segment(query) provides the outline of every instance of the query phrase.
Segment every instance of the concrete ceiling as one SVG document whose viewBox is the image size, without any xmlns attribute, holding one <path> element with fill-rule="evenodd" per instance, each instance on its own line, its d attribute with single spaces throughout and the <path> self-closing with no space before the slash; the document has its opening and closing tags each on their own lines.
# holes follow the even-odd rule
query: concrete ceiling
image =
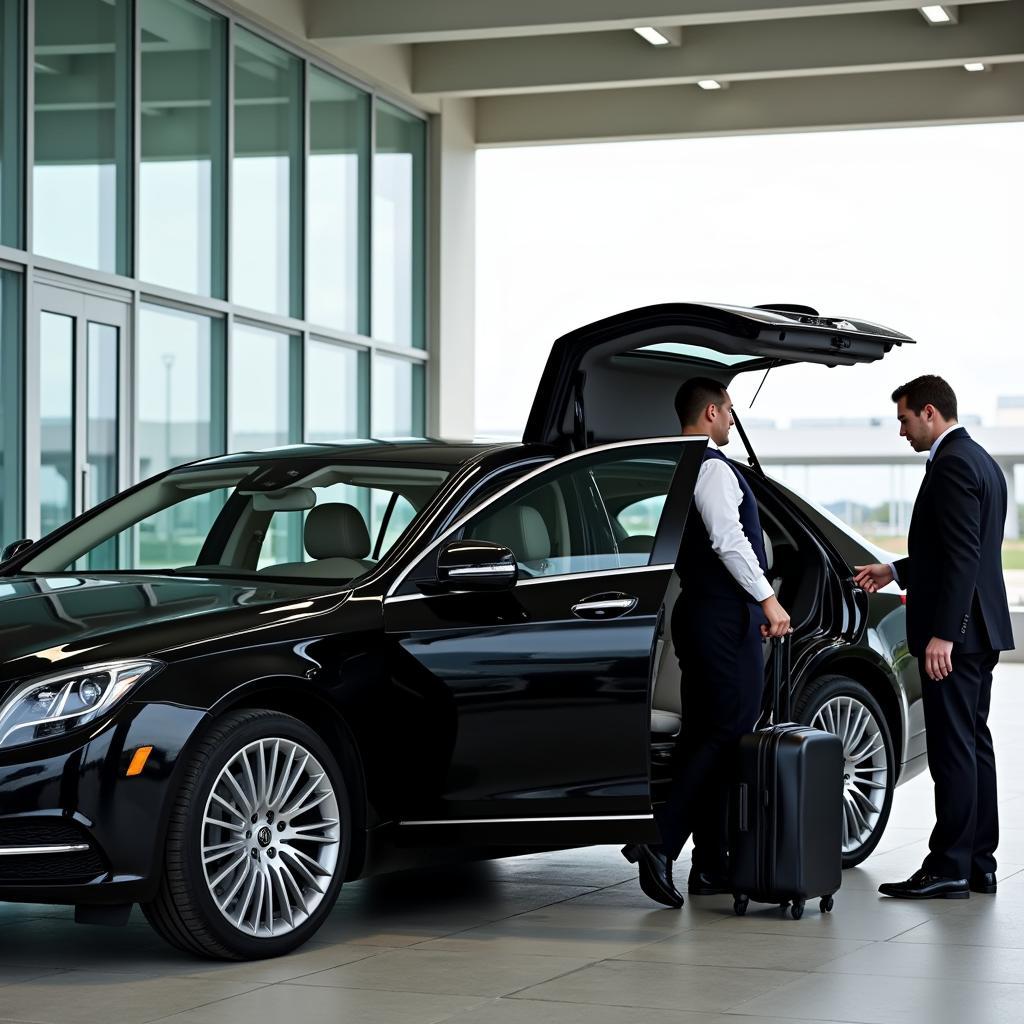
<svg viewBox="0 0 1024 1024">
<path fill-rule="evenodd" d="M 430 108 L 447 98 L 474 98 L 477 142 L 484 146 L 975 121 L 1024 119 L 1024 0 L 963 0 L 952 8 L 956 24 L 930 25 L 908 0 L 471 0 L 303 0 L 305 38 L 330 53 L 394 53 L 408 70 L 408 90 Z M 653 47 L 631 29 L 643 25 L 668 26 L 681 45 Z M 703 91 L 695 83 L 711 78 L 728 85 L 720 91 Z M 984 62 L 985 72 L 966 72 L 967 62 Z"/>
</svg>

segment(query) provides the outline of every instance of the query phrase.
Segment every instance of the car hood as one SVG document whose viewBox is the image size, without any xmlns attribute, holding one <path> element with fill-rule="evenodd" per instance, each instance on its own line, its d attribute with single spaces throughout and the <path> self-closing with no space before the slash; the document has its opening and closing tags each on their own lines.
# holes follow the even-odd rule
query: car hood
<svg viewBox="0 0 1024 1024">
<path fill-rule="evenodd" d="M 278 609 L 286 616 L 289 606 L 300 606 L 307 612 L 318 605 L 335 608 L 345 597 L 336 592 L 328 595 L 307 585 L 255 579 L 251 581 L 135 574 L 96 575 L 31 575 L 0 578 L 0 639 L 3 661 L 0 665 L 0 680 L 46 671 L 49 665 L 64 667 L 100 660 L 151 655 L 251 626 L 280 620 L 264 617 Z"/>
</svg>

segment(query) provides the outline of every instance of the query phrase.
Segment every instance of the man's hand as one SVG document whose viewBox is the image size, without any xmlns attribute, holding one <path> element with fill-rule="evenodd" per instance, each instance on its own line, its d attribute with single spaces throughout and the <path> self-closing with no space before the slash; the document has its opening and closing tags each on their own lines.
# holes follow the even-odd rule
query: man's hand
<svg viewBox="0 0 1024 1024">
<path fill-rule="evenodd" d="M 855 584 L 869 593 L 874 593 L 895 580 L 893 572 L 889 565 L 881 563 L 874 563 L 869 565 L 855 566 L 856 574 L 853 578 Z"/>
<path fill-rule="evenodd" d="M 953 671 L 952 656 L 953 642 L 934 637 L 929 642 L 925 650 L 924 659 L 925 670 L 928 677 L 934 681 L 941 681 Z"/>
<path fill-rule="evenodd" d="M 773 595 L 760 602 L 762 608 L 768 620 L 767 625 L 760 625 L 762 637 L 780 637 L 792 632 L 790 625 L 790 616 Z"/>
</svg>

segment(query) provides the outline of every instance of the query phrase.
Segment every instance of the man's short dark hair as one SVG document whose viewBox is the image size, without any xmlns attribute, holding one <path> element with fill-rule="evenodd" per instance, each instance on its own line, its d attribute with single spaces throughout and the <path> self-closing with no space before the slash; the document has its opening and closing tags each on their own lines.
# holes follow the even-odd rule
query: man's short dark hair
<svg viewBox="0 0 1024 1024">
<path fill-rule="evenodd" d="M 675 409 L 682 427 L 693 426 L 709 404 L 720 406 L 726 399 L 727 392 L 725 386 L 711 378 L 701 377 L 693 377 L 684 382 L 678 390 L 675 399 Z"/>
<path fill-rule="evenodd" d="M 904 397 L 908 408 L 919 415 L 927 404 L 931 404 L 945 420 L 957 420 L 957 399 L 951 386 L 942 378 L 936 375 L 922 375 L 899 387 L 891 394 L 892 401 L 897 402 Z"/>
</svg>

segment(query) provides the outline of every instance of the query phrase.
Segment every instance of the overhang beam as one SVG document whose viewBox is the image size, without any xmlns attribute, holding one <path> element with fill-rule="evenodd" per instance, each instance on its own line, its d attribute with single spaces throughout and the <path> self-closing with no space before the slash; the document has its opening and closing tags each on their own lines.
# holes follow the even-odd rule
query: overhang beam
<svg viewBox="0 0 1024 1024">
<path fill-rule="evenodd" d="M 706 78 L 736 81 L 751 79 L 873 72 L 960 65 L 971 60 L 988 64 L 1024 60 L 1024 3 L 993 3 L 963 11 L 961 24 L 942 30 L 929 30 L 916 10 L 700 26 L 688 29 L 682 47 L 653 47 L 631 32 L 608 32 L 424 44 L 413 47 L 413 88 L 418 93 L 458 96 L 473 96 L 583 89 L 599 89 L 691 83 Z"/>
<path fill-rule="evenodd" d="M 707 93 L 692 85 L 547 94 L 485 97 L 477 100 L 477 142 L 481 146 L 595 142 L 781 132 L 1024 120 L 1024 64 L 1008 64 L 995 67 L 990 74 L 972 74 L 960 68 L 950 68 L 735 83 L 730 90 Z"/>
<path fill-rule="evenodd" d="M 306 0 L 306 30 L 309 39 L 340 39 L 370 43 L 412 43 L 628 29 L 641 25 L 691 25 L 918 8 L 916 0 L 587 0 L 517 0 L 503 4 L 494 0 L 387 0 Z M 957 0 L 960 7 L 992 0 Z"/>
</svg>

